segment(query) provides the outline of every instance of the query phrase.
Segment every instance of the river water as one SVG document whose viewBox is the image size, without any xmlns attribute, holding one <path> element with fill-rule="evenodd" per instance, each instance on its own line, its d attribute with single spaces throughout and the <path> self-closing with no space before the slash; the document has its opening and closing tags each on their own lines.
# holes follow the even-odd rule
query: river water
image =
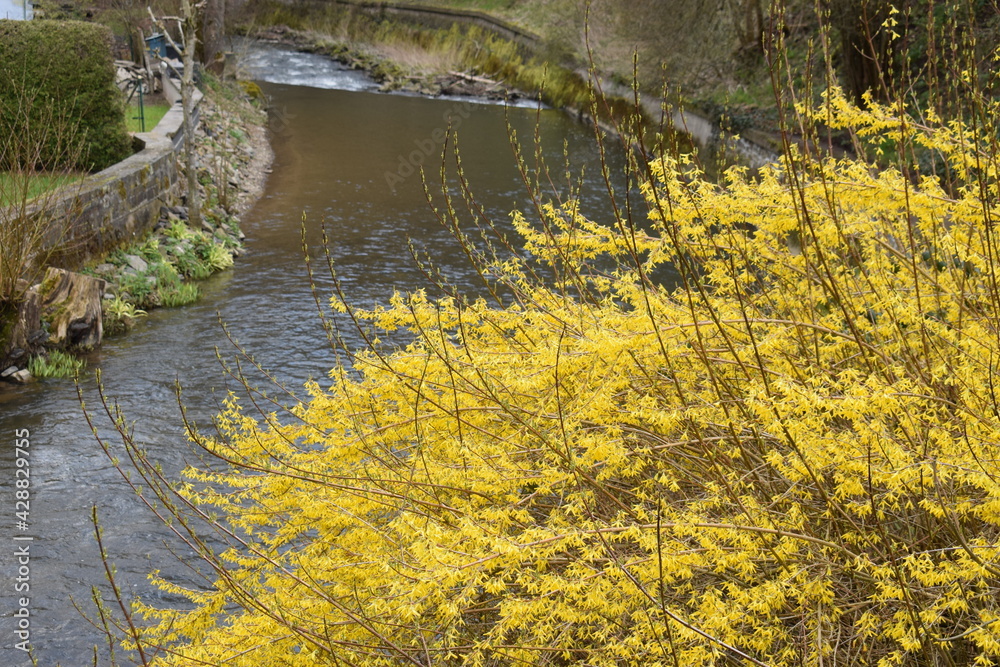
<svg viewBox="0 0 1000 667">
<path fill-rule="evenodd" d="M 457 131 L 465 175 L 485 208 L 497 221 L 506 221 L 510 211 L 529 206 L 508 140 L 507 122 L 529 141 L 538 123 L 545 153 L 552 158 L 558 175 L 564 149 L 575 169 L 586 165 L 585 210 L 598 220 L 608 216 L 592 132 L 556 111 L 378 93 L 370 80 L 319 57 L 263 47 L 248 54 L 245 64 L 271 98 L 271 130 L 276 159 L 263 198 L 244 219 L 248 253 L 233 268 L 202 283 L 203 298 L 192 307 L 152 311 L 128 336 L 109 340 L 90 357 L 81 385 L 87 409 L 98 408 L 96 369 L 101 371 L 106 392 L 120 404 L 138 440 L 170 476 L 197 459 L 186 443 L 174 387 L 180 382 L 189 419 L 209 425 L 227 391 L 242 389 L 221 371 L 217 355 L 230 360 L 235 353 L 219 319 L 243 345 L 293 391 L 309 378 L 322 379 L 335 360 L 319 323 L 302 256 L 300 230 L 304 218 L 313 255 L 319 245 L 321 222 L 328 227 L 338 274 L 352 303 L 365 306 L 387 301 L 393 290 L 412 290 L 427 282 L 406 251 L 408 240 L 432 256 L 437 266 L 456 284 L 475 292 L 477 281 L 459 248 L 430 211 L 415 164 L 440 165 L 440 140 L 449 125 Z M 125 594 L 164 604 L 176 602 L 149 586 L 145 577 L 155 568 L 174 581 L 199 585 L 194 575 L 171 554 L 190 555 L 143 506 L 102 451 L 84 420 L 75 385 L 69 381 L 45 381 L 22 388 L 0 387 L 0 594 L 3 603 L 0 630 L 0 665 L 30 665 L 27 655 L 16 648 L 19 614 L 28 613 L 29 639 L 40 665 L 90 665 L 97 644 L 101 664 L 108 664 L 104 639 L 73 606 L 92 614 L 91 587 L 107 590 L 89 513 L 96 506 L 103 529 L 105 547 Z M 30 507 L 26 530 L 17 527 L 15 433 L 28 430 L 28 455 L 19 457 L 30 467 Z M 113 435 L 109 418 L 95 417 L 100 434 Z M 319 289 L 329 291 L 328 277 Z"/>
</svg>

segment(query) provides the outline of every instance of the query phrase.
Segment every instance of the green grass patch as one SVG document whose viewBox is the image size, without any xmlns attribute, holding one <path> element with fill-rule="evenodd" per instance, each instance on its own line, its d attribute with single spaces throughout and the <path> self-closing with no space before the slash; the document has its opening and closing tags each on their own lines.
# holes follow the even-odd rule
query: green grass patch
<svg viewBox="0 0 1000 667">
<path fill-rule="evenodd" d="M 117 335 L 130 329 L 136 320 L 147 315 L 146 311 L 123 299 L 119 294 L 112 299 L 104 302 L 102 311 L 104 332 L 105 336 Z"/>
<path fill-rule="evenodd" d="M 42 172 L 30 175 L 14 172 L 0 172 L 0 206 L 15 204 L 25 199 L 31 199 L 51 190 L 74 182 L 83 178 L 88 174 L 81 172 L 60 173 Z"/>
<path fill-rule="evenodd" d="M 178 307 L 190 304 L 197 300 L 200 291 L 197 285 L 190 283 L 181 283 L 167 290 L 161 290 L 161 305 L 166 308 Z"/>
<path fill-rule="evenodd" d="M 81 371 L 85 364 L 84 360 L 76 357 L 71 354 L 58 350 L 52 350 L 47 355 L 34 357 L 29 361 L 28 370 L 34 376 L 41 379 L 50 378 L 64 378 L 73 377 Z"/>
<path fill-rule="evenodd" d="M 139 116 L 139 109 L 138 105 L 131 105 L 126 108 L 126 122 L 128 130 L 131 133 L 151 131 L 163 117 L 170 108 L 170 105 L 164 104 L 154 104 L 156 105 L 145 104 L 143 110 L 145 121 L 145 129 L 143 129 Z"/>
</svg>

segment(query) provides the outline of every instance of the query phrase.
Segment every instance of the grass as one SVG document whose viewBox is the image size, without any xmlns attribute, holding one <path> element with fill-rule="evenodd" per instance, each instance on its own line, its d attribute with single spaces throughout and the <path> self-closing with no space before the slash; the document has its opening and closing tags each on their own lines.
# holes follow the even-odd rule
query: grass
<svg viewBox="0 0 1000 667">
<path fill-rule="evenodd" d="M 245 82 L 234 83 L 225 81 L 207 71 L 202 73 L 202 79 L 205 90 L 212 92 L 213 100 L 227 116 L 237 116 L 243 126 L 262 125 L 261 117 L 267 114 L 261 110 L 265 105 L 265 97 L 259 86 L 251 82 Z M 248 105 L 245 98 L 247 94 L 251 101 Z"/>
<path fill-rule="evenodd" d="M 161 291 L 161 305 L 166 308 L 180 307 L 192 303 L 198 299 L 200 291 L 197 285 L 190 283 L 181 283 L 167 290 Z"/>
<path fill-rule="evenodd" d="M 42 172 L 35 174 L 25 174 L 14 172 L 0 172 L 0 207 L 16 203 L 24 199 L 31 199 L 51 190 L 58 188 L 84 178 L 87 174 L 83 172 L 58 173 Z"/>
<path fill-rule="evenodd" d="M 139 109 L 137 105 L 130 105 L 126 111 L 126 120 L 128 131 L 132 133 L 147 131 L 152 130 L 164 116 L 170 108 L 170 105 L 164 104 L 144 104 L 145 129 L 142 128 L 139 117 Z"/>
<path fill-rule="evenodd" d="M 184 281 L 205 279 L 215 272 L 233 266 L 233 256 L 230 248 L 235 246 L 237 242 L 216 240 L 202 232 L 194 232 L 182 221 L 176 220 L 157 236 L 151 237 L 126 249 L 114 252 L 106 258 L 106 262 L 123 268 L 128 254 L 140 255 L 149 265 L 142 273 L 122 272 L 111 282 L 116 283 L 116 297 L 105 305 L 105 327 L 113 333 L 120 333 L 128 329 L 135 320 L 145 314 L 146 309 L 183 306 L 196 301 L 199 294 L 198 286 Z"/>
<path fill-rule="evenodd" d="M 84 360 L 78 358 L 68 353 L 57 350 L 51 350 L 47 355 L 34 357 L 29 361 L 28 369 L 31 374 L 39 379 L 50 378 L 64 378 L 73 377 L 81 371 L 85 364 Z"/>
<path fill-rule="evenodd" d="M 491 12 L 504 16 L 510 15 L 512 11 L 518 3 L 514 0 L 443 0 L 423 1 L 419 0 L 413 4 L 420 4 L 437 7 L 446 7 L 455 9 L 466 10 Z"/>
</svg>

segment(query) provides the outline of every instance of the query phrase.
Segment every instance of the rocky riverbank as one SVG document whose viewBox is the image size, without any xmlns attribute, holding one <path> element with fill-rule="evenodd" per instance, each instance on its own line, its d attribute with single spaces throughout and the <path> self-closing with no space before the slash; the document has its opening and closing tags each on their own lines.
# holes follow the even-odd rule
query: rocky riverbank
<svg viewBox="0 0 1000 667">
<path fill-rule="evenodd" d="M 312 30 L 301 30 L 282 25 L 254 29 L 249 35 L 258 41 L 286 46 L 303 52 L 320 54 L 338 61 L 354 69 L 364 71 L 378 83 L 383 92 L 401 91 L 430 96 L 448 95 L 476 97 L 493 100 L 514 100 L 533 96 L 499 79 L 456 70 L 464 65 L 457 56 L 413 48 L 405 48 L 398 44 L 337 39 L 330 35 Z"/>
<path fill-rule="evenodd" d="M 178 205 L 164 207 L 151 235 L 140 243 L 113 253 L 103 262 L 85 271 L 107 281 L 109 287 L 105 294 L 104 325 L 106 333 L 114 335 L 125 331 L 150 308 L 182 306 L 198 298 L 197 281 L 230 267 L 243 251 L 239 218 L 261 194 L 272 157 L 265 129 L 266 114 L 241 100 L 208 95 L 202 100 L 196 144 L 200 198 L 202 203 L 200 228 L 190 226 L 186 196 Z"/>
<path fill-rule="evenodd" d="M 594 75 L 582 61 L 565 55 L 552 62 L 543 56 L 549 48 L 538 37 L 530 44 L 501 37 L 484 28 L 460 24 L 461 12 L 452 28 L 428 27 L 384 16 L 373 16 L 360 9 L 328 8 L 316 15 L 279 11 L 263 18 L 276 22 L 245 31 L 253 38 L 328 57 L 369 74 L 384 91 L 400 91 L 431 96 L 465 96 L 496 100 L 539 99 L 584 121 L 595 122 L 612 133 L 637 112 L 632 86 L 624 84 L 619 76 L 598 72 L 596 84 L 590 82 Z M 713 170 L 718 162 L 739 162 L 754 169 L 775 160 L 781 137 L 756 128 L 742 128 L 750 138 L 733 136 L 717 122 L 690 110 L 682 112 L 677 108 L 668 109 L 678 146 L 690 146 L 691 141 L 706 149 Z M 643 93 L 639 112 L 647 121 L 650 132 L 663 131 L 661 98 L 657 95 Z M 602 103 L 593 105 L 594 94 L 599 94 Z M 436 8 L 440 21 L 448 13 Z M 407 11 L 420 12 L 415 6 Z"/>
<path fill-rule="evenodd" d="M 71 375 L 81 364 L 71 353 L 86 351 L 99 345 L 104 336 L 123 334 L 152 308 L 181 306 L 198 299 L 198 281 L 232 266 L 243 250 L 239 219 L 262 193 L 273 156 L 266 131 L 267 113 L 256 106 L 236 86 L 211 80 L 202 101 L 196 138 L 198 179 L 202 204 L 200 229 L 188 225 L 187 197 L 182 194 L 179 200 L 164 207 L 152 232 L 142 241 L 116 251 L 76 273 L 50 268 L 41 282 L 28 289 L 9 351 L 0 371 L 0 379 L 20 383 L 30 382 L 35 376 Z"/>
</svg>

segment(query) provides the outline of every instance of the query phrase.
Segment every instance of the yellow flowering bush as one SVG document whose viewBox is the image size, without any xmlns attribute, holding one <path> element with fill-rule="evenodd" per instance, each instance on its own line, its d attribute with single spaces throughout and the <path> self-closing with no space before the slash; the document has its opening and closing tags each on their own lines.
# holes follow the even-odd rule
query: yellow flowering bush
<svg viewBox="0 0 1000 667">
<path fill-rule="evenodd" d="M 834 90 L 823 109 L 831 126 L 935 151 L 966 184 L 950 194 L 933 178 L 845 159 L 810 159 L 794 150 L 756 178 L 731 168 L 723 185 L 710 183 L 683 158 L 657 158 L 641 171 L 647 219 L 586 220 L 573 200 L 542 205 L 536 221 L 514 214 L 528 260 L 470 252 L 496 288 L 496 302 L 397 293 L 384 307 L 357 311 L 338 295 L 333 305 L 376 333 L 407 330 L 411 342 L 392 352 L 377 344 L 354 354 L 287 414 L 263 414 L 231 396 L 216 437 L 192 436 L 228 466 L 190 470 L 175 496 L 151 466 L 145 476 L 173 511 L 179 533 L 195 535 L 194 516 L 206 517 L 234 546 L 221 554 L 191 536 L 216 575 L 213 588 L 194 592 L 159 579 L 157 585 L 192 602 L 184 609 L 142 608 L 151 625 L 138 633 L 140 644 L 161 649 L 156 665 L 673 665 L 991 665 L 1000 660 L 1000 378 L 1000 293 L 994 207 L 999 196 L 996 159 L 957 124 L 921 125 L 875 105 L 860 111 Z M 674 288 L 652 280 L 669 264 L 679 277 Z M 551 280 L 535 279 L 537 261 L 550 265 Z"/>
</svg>

